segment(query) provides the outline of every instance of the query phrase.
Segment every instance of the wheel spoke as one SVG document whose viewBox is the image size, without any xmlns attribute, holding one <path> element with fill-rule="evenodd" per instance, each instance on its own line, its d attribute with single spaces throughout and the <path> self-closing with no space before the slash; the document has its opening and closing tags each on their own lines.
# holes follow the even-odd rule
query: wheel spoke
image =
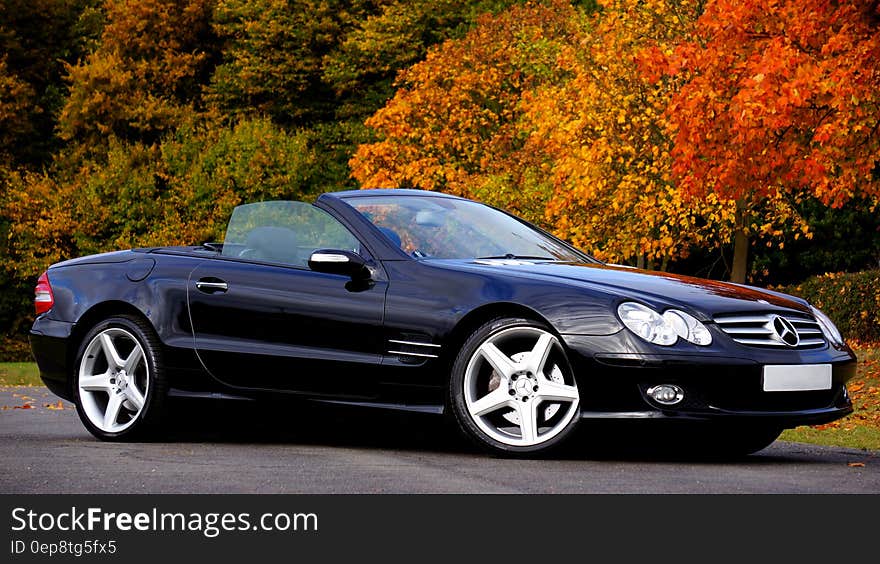
<svg viewBox="0 0 880 564">
<path fill-rule="evenodd" d="M 534 401 L 517 403 L 517 409 L 519 414 L 520 420 L 521 439 L 526 443 L 530 444 L 536 441 L 538 437 L 538 425 L 537 421 L 538 417 L 537 408 L 538 402 Z"/>
<path fill-rule="evenodd" d="M 100 335 L 102 349 L 104 353 L 108 364 L 118 369 L 123 367 L 125 363 L 119 354 L 109 334 L 105 332 Z"/>
<path fill-rule="evenodd" d="M 558 383 L 548 379 L 546 379 L 540 382 L 539 389 L 537 396 L 539 399 L 547 401 L 556 401 L 573 402 L 579 399 L 578 391 L 576 387 L 570 385 Z"/>
<path fill-rule="evenodd" d="M 542 333 L 526 359 L 526 362 L 530 371 L 536 374 L 543 374 L 544 368 L 548 357 L 555 341 L 554 337 L 548 333 Z"/>
<path fill-rule="evenodd" d="M 80 377 L 79 385 L 82 390 L 93 392 L 110 392 L 111 388 L 109 371 L 102 374 Z"/>
<path fill-rule="evenodd" d="M 132 375 L 138 366 L 143 356 L 143 352 L 140 345 L 136 344 L 129 355 L 125 360 L 123 364 L 123 368 L 127 374 Z"/>
<path fill-rule="evenodd" d="M 509 407 L 511 403 L 511 399 L 506 386 L 500 386 L 481 398 L 469 404 L 468 408 L 471 414 L 476 417 L 484 415 L 505 407 Z"/>
<path fill-rule="evenodd" d="M 104 428 L 109 431 L 116 425 L 120 411 L 122 407 L 123 399 L 121 395 L 116 393 L 111 393 L 104 415 Z"/>
<path fill-rule="evenodd" d="M 497 372 L 505 379 L 509 378 L 517 369 L 516 364 L 496 346 L 490 342 L 486 342 L 479 348 L 479 352 L 493 368 Z"/>
<path fill-rule="evenodd" d="M 142 393 L 135 387 L 133 383 L 130 383 L 126 389 L 124 393 L 126 397 L 132 404 L 137 412 L 143 407 L 144 401 L 144 397 Z"/>
</svg>

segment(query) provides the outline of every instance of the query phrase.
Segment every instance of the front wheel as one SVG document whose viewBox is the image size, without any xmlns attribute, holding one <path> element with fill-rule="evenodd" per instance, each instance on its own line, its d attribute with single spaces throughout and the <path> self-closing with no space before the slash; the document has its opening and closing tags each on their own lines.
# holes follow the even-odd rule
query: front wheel
<svg viewBox="0 0 880 564">
<path fill-rule="evenodd" d="M 103 440 L 130 440 L 144 437 L 161 422 L 167 386 L 161 363 L 161 350 L 152 327 L 142 320 L 127 316 L 107 318 L 91 329 L 82 342 L 75 367 L 74 389 L 77 411 L 85 427 L 96 437 Z"/>
<path fill-rule="evenodd" d="M 475 331 L 463 346 L 456 359 L 450 379 L 449 400 L 460 429 L 482 448 L 497 454 L 520 455 L 541 453 L 559 444 L 571 434 L 578 420 L 579 392 L 564 348 L 558 338 L 544 325 L 530 320 L 515 318 L 500 318 L 488 322 Z"/>
</svg>

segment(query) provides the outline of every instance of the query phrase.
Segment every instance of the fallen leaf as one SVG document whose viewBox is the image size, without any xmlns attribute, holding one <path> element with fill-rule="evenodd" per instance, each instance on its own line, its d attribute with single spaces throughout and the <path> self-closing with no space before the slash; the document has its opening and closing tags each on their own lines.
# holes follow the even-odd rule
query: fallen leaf
<svg viewBox="0 0 880 564">
<path fill-rule="evenodd" d="M 22 405 L 16 406 L 14 406 L 13 409 L 33 409 L 33 407 L 31 404 L 27 404 L 27 403 Z"/>
<path fill-rule="evenodd" d="M 865 467 L 865 463 L 859 462 L 852 462 L 847 464 L 850 467 L 856 467 L 861 468 Z"/>
<path fill-rule="evenodd" d="M 53 403 L 47 404 L 44 406 L 50 410 L 63 410 L 64 408 L 63 402 L 60 399 L 57 403 L 51 404 Z"/>
</svg>

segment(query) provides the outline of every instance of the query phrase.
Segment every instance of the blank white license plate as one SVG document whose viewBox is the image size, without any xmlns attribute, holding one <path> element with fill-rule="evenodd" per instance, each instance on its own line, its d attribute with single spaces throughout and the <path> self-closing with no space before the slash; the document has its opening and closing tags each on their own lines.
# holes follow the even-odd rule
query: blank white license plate
<svg viewBox="0 0 880 564">
<path fill-rule="evenodd" d="M 763 391 L 770 392 L 827 390 L 832 388 L 832 366 L 828 364 L 818 364 L 816 365 L 767 365 L 763 367 Z"/>
</svg>

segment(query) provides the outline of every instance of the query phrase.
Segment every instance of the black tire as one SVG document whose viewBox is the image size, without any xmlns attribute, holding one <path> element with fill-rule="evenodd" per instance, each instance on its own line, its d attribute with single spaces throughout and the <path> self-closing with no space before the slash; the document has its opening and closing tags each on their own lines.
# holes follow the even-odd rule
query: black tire
<svg viewBox="0 0 880 564">
<path fill-rule="evenodd" d="M 523 457 L 543 455 L 558 447 L 570 437 L 575 429 L 579 420 L 579 407 L 577 401 L 567 407 L 561 407 L 566 413 L 570 420 L 562 419 L 557 427 L 553 436 L 536 444 L 525 446 L 510 445 L 495 439 L 477 425 L 467 406 L 465 386 L 465 377 L 468 366 L 480 346 L 488 339 L 510 329 L 521 328 L 531 328 L 546 332 L 554 337 L 559 346 L 554 346 L 555 369 L 561 365 L 560 369 L 565 372 L 565 382 L 576 389 L 577 385 L 563 344 L 557 337 L 552 329 L 542 323 L 523 318 L 504 317 L 490 320 L 477 328 L 463 344 L 453 364 L 448 390 L 448 403 L 456 425 L 463 435 L 481 449 L 492 454 L 511 457 Z"/>
<path fill-rule="evenodd" d="M 162 359 L 162 351 L 157 335 L 149 323 L 137 317 L 128 315 L 116 315 L 97 323 L 85 336 L 80 344 L 73 367 L 72 382 L 72 390 L 77 412 L 86 429 L 97 438 L 106 441 L 127 441 L 148 440 L 154 438 L 160 429 L 166 413 L 168 382 Z M 85 360 L 85 354 L 91 343 L 100 335 L 108 330 L 124 332 L 134 338 L 143 351 L 143 356 L 137 370 L 143 373 L 140 364 L 145 364 L 146 374 L 142 408 L 126 422 L 126 427 L 118 431 L 107 431 L 100 428 L 91 420 L 84 405 L 80 383 L 81 369 Z"/>
</svg>

